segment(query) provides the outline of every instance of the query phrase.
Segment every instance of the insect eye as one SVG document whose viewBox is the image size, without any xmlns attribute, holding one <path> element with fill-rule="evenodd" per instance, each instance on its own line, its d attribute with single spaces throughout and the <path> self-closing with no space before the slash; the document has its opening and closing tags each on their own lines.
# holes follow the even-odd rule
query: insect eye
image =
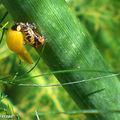
<svg viewBox="0 0 120 120">
<path fill-rule="evenodd" d="M 16 24 L 12 26 L 11 29 L 13 30 L 17 30 L 17 25 Z"/>
</svg>

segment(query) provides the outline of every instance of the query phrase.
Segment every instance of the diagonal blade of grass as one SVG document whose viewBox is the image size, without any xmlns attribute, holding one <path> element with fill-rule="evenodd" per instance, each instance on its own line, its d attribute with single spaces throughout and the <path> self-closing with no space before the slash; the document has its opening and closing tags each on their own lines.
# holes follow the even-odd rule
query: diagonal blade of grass
<svg viewBox="0 0 120 120">
<path fill-rule="evenodd" d="M 2 0 L 2 2 L 6 7 L 15 20 L 19 22 L 23 21 L 24 22 L 33 22 L 37 25 L 39 30 L 44 34 L 47 42 L 46 47 L 42 56 L 44 60 L 48 65 L 53 72 L 60 69 L 67 69 L 76 67 L 80 67 L 80 69 L 96 69 L 98 68 L 107 72 L 108 68 L 102 57 L 99 52 L 94 45 L 91 40 L 91 38 L 83 26 L 78 21 L 74 15 L 70 10 L 64 0 L 38 0 L 40 1 L 28 0 Z M 116 76 L 112 77 L 106 78 L 89 82 L 85 82 L 84 84 L 72 84 L 64 87 L 79 107 L 84 109 L 93 108 L 105 110 L 112 109 L 120 109 L 120 83 Z M 108 75 L 105 73 L 83 73 L 72 72 L 74 73 L 54 74 L 60 82 L 62 84 L 70 82 L 74 82 L 80 80 L 92 78 L 97 78 L 97 76 L 101 76 Z M 120 120 L 120 114 L 111 114 L 109 113 L 105 114 L 101 113 L 100 115 L 95 115 L 90 116 L 92 120 L 94 119 L 111 120 Z M 102 88 L 106 89 L 102 92 L 97 93 L 99 94 L 94 94 L 85 99 L 85 95 L 92 92 Z M 40 54 L 41 51 L 38 48 L 37 51 Z"/>
</svg>

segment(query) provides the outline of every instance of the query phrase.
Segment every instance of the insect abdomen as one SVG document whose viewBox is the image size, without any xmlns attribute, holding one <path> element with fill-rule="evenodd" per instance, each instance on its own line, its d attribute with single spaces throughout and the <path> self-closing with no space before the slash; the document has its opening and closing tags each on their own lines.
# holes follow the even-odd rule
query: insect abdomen
<svg viewBox="0 0 120 120">
<path fill-rule="evenodd" d="M 23 32 L 24 37 L 25 41 L 26 42 L 31 45 L 33 45 L 35 43 L 34 39 L 34 35 L 33 31 L 29 28 L 23 28 L 22 32 Z"/>
</svg>

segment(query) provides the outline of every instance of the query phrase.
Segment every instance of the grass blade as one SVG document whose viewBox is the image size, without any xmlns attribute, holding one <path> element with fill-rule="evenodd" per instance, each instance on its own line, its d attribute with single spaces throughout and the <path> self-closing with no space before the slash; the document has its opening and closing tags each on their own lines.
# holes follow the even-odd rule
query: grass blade
<svg viewBox="0 0 120 120">
<path fill-rule="evenodd" d="M 63 70 L 74 68 L 87 69 L 98 69 L 103 70 L 107 72 L 109 68 L 107 66 L 99 52 L 96 48 L 92 42 L 91 38 L 84 27 L 78 21 L 74 15 L 70 10 L 64 0 L 41 0 L 37 1 L 33 0 L 2 0 L 2 2 L 6 7 L 10 13 L 13 17 L 15 21 L 21 22 L 34 22 L 38 26 L 38 30 L 42 32 L 46 39 L 46 46 L 44 50 L 44 54 L 41 56 L 48 65 L 52 71 L 64 69 Z M 64 86 L 64 87 L 80 108 L 87 109 L 91 108 L 92 109 L 100 109 L 104 110 L 115 109 L 120 109 L 120 83 L 116 76 L 109 78 L 102 78 L 98 80 L 90 82 L 86 82 L 82 84 L 72 84 L 68 86 Z M 64 73 L 55 75 L 62 85 L 67 82 L 73 82 L 84 79 L 88 79 L 92 77 L 97 79 L 97 76 L 103 76 L 108 74 L 100 72 L 96 73 L 85 73 L 81 72 L 77 73 L 73 72 L 74 73 Z M 112 114 L 108 113 L 106 114 L 100 113 L 102 114 L 96 116 L 92 115 L 92 119 L 103 120 L 120 120 L 120 114 Z M 100 92 L 95 94 L 91 94 L 90 96 L 86 98 L 86 94 L 87 95 L 103 88 L 106 88 Z M 37 51 L 40 55 L 41 52 L 38 48 Z M 109 76 L 109 71 L 108 73 Z"/>
</svg>

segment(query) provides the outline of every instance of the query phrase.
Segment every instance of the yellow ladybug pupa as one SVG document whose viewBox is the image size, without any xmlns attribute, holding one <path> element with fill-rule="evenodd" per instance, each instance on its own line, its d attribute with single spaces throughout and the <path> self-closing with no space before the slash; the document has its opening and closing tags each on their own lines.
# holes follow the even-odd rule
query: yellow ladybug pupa
<svg viewBox="0 0 120 120">
<path fill-rule="evenodd" d="M 7 45 L 9 49 L 18 54 L 20 58 L 27 62 L 27 63 L 32 64 L 32 59 L 29 53 L 25 47 L 24 44 L 24 37 L 21 31 L 20 30 L 20 26 L 16 25 L 14 25 L 11 27 L 12 28 L 8 30 L 7 37 Z"/>
</svg>

